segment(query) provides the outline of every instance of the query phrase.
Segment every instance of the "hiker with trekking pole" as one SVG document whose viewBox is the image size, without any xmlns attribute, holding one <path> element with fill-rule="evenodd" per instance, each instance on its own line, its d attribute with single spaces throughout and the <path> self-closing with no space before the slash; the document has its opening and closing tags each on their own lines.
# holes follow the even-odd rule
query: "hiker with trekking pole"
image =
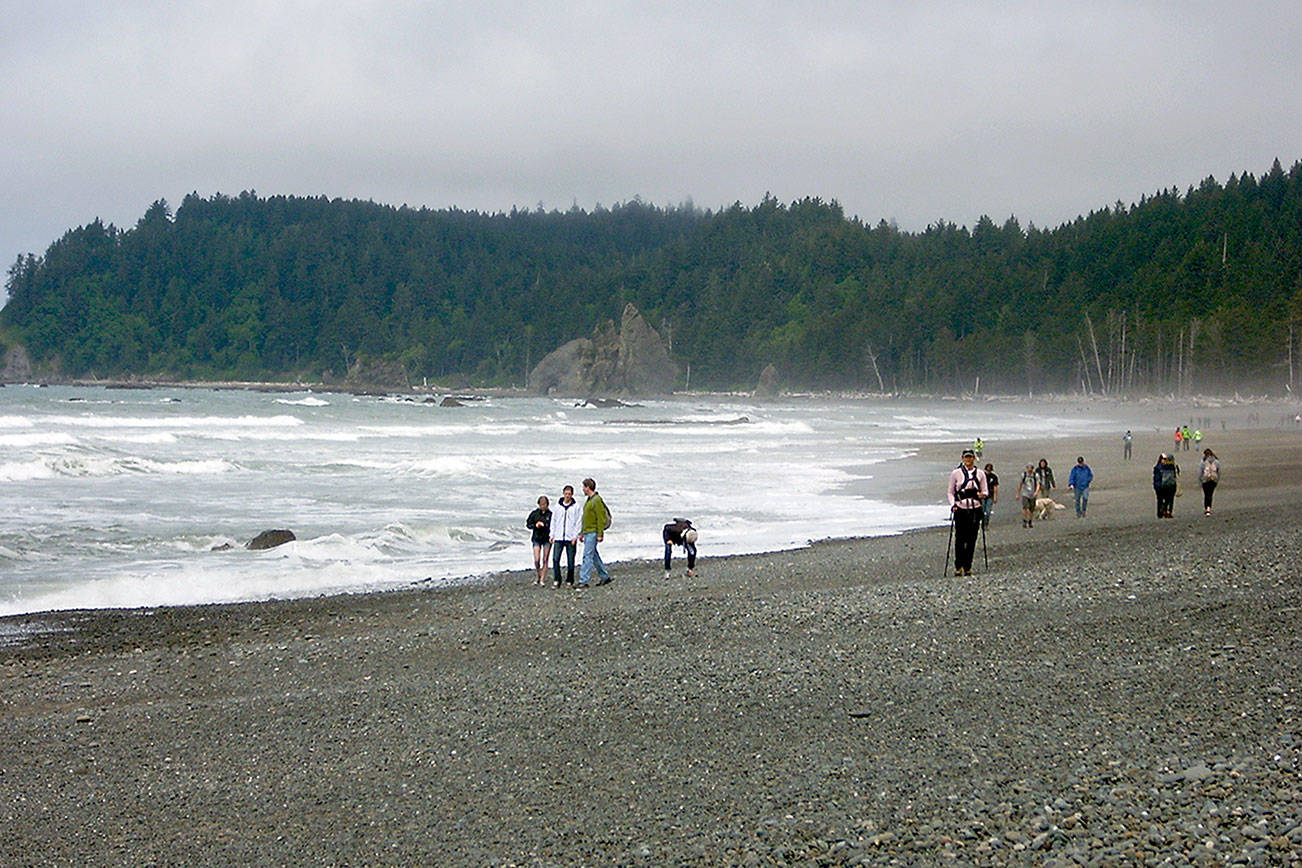
<svg viewBox="0 0 1302 868">
<path fill-rule="evenodd" d="M 951 510 L 951 537 L 954 542 L 954 564 L 956 576 L 970 576 L 977 535 L 982 526 L 983 502 L 989 495 L 988 482 L 984 471 L 975 466 L 975 452 L 971 448 L 962 451 L 962 463 L 950 474 L 947 495 Z M 946 574 L 948 569 L 949 554 L 947 545 L 946 564 Z"/>
</svg>

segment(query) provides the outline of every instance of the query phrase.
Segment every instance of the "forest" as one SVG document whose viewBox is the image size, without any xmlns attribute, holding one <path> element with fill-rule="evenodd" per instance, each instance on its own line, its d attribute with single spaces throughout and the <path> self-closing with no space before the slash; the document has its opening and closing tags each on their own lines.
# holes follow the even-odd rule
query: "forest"
<svg viewBox="0 0 1302 868">
<path fill-rule="evenodd" d="M 680 387 L 748 390 L 771 363 L 785 389 L 947 393 L 1064 391 L 1114 395 L 1259 390 L 1278 395 L 1294 387 L 1298 326 L 1302 319 L 1302 162 L 1285 171 L 1278 160 L 1261 177 L 1245 172 L 1106 206 L 1050 230 L 982 217 L 970 228 L 941 220 L 916 233 L 847 216 L 837 203 L 808 198 L 784 205 L 773 198 L 716 210 L 654 206 L 636 200 L 606 208 L 498 213 L 420 209 L 320 197 L 188 195 L 176 208 L 157 200 L 130 229 L 95 221 L 66 232 L 41 255 L 21 254 L 7 273 L 8 302 L 0 314 L 0 344 L 24 346 L 43 375 L 62 377 L 151 377 L 174 380 L 338 381 L 359 357 L 401 363 L 411 380 L 466 386 L 519 386 L 540 357 L 634 304 L 660 332 L 680 372 Z"/>
</svg>

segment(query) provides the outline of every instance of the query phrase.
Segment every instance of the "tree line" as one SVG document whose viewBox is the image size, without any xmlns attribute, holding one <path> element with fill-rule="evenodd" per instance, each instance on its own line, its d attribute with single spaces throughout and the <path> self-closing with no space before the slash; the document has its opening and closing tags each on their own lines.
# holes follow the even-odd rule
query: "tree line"
<svg viewBox="0 0 1302 868">
<path fill-rule="evenodd" d="M 1302 162 L 1285 171 L 1277 160 L 1259 179 L 1248 172 L 1105 207 L 1050 230 L 982 217 L 970 229 L 942 220 L 917 233 L 847 217 L 838 203 L 809 198 L 783 205 L 772 197 L 719 210 L 652 206 L 636 200 L 608 208 L 493 213 L 396 207 L 319 197 L 187 196 L 175 210 L 159 200 L 128 230 L 97 220 L 67 232 L 41 255 L 22 255 L 9 270 L 0 327 L 4 342 L 24 344 L 37 365 L 62 376 L 146 375 L 177 379 L 331 380 L 362 356 L 401 362 L 412 378 L 459 384 L 517 385 L 541 356 L 634 303 L 657 328 L 693 388 L 750 388 L 770 363 L 786 387 L 884 391 L 1079 391 L 1108 394 L 1292 388 L 1302 299 Z"/>
</svg>

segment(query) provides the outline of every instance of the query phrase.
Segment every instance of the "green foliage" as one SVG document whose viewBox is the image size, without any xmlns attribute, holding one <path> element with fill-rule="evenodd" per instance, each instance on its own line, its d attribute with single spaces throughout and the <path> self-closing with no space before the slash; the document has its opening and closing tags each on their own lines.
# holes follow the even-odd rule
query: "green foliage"
<svg viewBox="0 0 1302 868">
<path fill-rule="evenodd" d="M 1285 172 L 1277 161 L 1259 181 L 1248 173 L 1092 212 L 1051 231 L 983 217 L 969 230 L 941 220 L 918 234 L 847 218 L 838 204 L 808 198 L 784 206 L 769 195 L 752 208 L 737 204 L 717 212 L 629 203 L 587 212 L 416 210 L 321 198 L 189 195 L 175 211 L 160 200 L 128 231 L 96 221 L 68 232 L 41 256 L 22 255 L 9 270 L 0 327 L 11 342 L 24 342 L 38 363 L 58 358 L 66 374 L 160 374 L 194 378 L 340 377 L 359 354 L 400 361 L 413 379 L 518 385 L 542 355 L 613 317 L 631 300 L 670 338 L 675 359 L 691 368 L 694 387 L 750 387 L 770 362 L 788 384 L 813 388 L 967 390 L 980 378 L 983 390 L 1079 389 L 1113 392 L 1227 387 L 1280 380 L 1291 331 L 1302 319 L 1302 163 Z"/>
</svg>

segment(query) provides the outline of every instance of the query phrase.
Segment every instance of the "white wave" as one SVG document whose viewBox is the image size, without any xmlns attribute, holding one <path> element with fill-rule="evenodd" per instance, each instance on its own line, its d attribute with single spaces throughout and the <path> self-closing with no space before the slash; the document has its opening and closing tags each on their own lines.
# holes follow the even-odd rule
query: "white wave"
<svg viewBox="0 0 1302 868">
<path fill-rule="evenodd" d="M 4 415 L 0 417 L 0 428 L 31 428 L 34 424 L 30 418 L 23 416 L 16 416 Z"/>
<path fill-rule="evenodd" d="M 290 405 L 315 407 L 328 406 L 330 402 L 314 397 L 308 397 L 300 399 L 293 399 L 279 398 L 275 400 L 275 403 Z"/>
<path fill-rule="evenodd" d="M 18 482 L 52 478 L 61 475 L 50 463 L 47 459 L 34 459 L 28 461 L 0 463 L 0 482 Z"/>
<path fill-rule="evenodd" d="M 127 443 L 141 445 L 169 445 L 178 442 L 177 436 L 171 432 L 164 431 L 151 433 L 136 433 L 128 434 L 118 433 L 108 437 L 100 436 L 98 440 L 119 443 Z"/>
<path fill-rule="evenodd" d="M 238 465 L 223 459 L 209 459 L 161 461 L 137 457 L 91 456 L 41 457 L 30 461 L 0 464 L 0 481 L 15 482 L 62 478 L 95 478 L 131 474 L 176 475 L 214 475 L 238 469 Z"/>
<path fill-rule="evenodd" d="M 232 428 L 236 430 L 297 427 L 306 424 L 304 420 L 291 415 L 263 416 L 246 415 L 235 417 L 213 416 L 164 416 L 150 417 L 79 415 L 78 416 L 38 417 L 34 422 L 76 428 L 103 429 L 123 428 L 206 429 Z"/>
<path fill-rule="evenodd" d="M 21 449 L 25 448 L 53 446 L 76 445 L 79 441 L 77 437 L 67 434 L 56 432 L 42 432 L 36 433 L 9 435 L 0 435 L 0 447 Z"/>
</svg>

